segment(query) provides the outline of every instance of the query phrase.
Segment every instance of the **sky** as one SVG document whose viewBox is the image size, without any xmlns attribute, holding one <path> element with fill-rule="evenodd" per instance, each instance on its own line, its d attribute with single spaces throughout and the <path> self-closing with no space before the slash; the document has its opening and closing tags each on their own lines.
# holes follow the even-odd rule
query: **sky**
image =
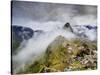
<svg viewBox="0 0 100 75">
<path fill-rule="evenodd" d="M 12 25 L 25 25 L 27 26 L 29 24 L 33 24 L 29 22 L 34 22 L 32 23 L 37 22 L 60 22 L 64 23 L 69 22 L 73 24 L 74 25 L 92 24 L 95 24 L 96 26 L 97 22 L 97 6 L 87 5 L 82 5 L 68 4 L 52 3 L 37 2 L 19 1 L 12 1 L 12 7 L 11 5 L 12 11 Z"/>
</svg>

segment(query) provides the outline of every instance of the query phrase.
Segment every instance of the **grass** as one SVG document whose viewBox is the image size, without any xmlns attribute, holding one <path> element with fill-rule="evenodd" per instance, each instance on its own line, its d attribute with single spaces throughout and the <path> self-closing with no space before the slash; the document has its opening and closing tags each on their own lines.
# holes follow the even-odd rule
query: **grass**
<svg viewBox="0 0 100 75">
<path fill-rule="evenodd" d="M 33 62 L 33 63 L 26 66 L 24 71 L 20 71 L 19 73 L 35 73 L 50 72 L 56 72 L 61 71 L 63 72 L 65 68 L 69 69 L 69 67 L 71 71 L 76 70 L 85 70 L 89 68 L 92 69 L 96 69 L 97 65 L 98 64 L 92 63 L 94 64 L 88 66 L 86 65 L 91 64 L 91 61 L 90 63 L 88 59 L 87 62 L 89 63 L 85 64 L 83 63 L 82 65 L 81 61 L 82 61 L 86 58 L 84 58 L 87 54 L 87 56 L 90 55 L 91 55 L 91 57 L 95 54 L 92 54 L 92 56 L 87 49 L 88 49 L 92 51 L 94 51 L 96 48 L 97 50 L 97 48 L 96 44 L 93 43 L 89 41 L 84 41 L 80 39 L 68 40 L 67 41 L 64 37 L 60 36 L 56 38 L 57 39 L 53 41 L 48 47 L 46 51 L 43 56 L 44 57 L 42 57 L 38 60 L 35 62 Z M 81 47 L 85 47 L 81 49 L 78 48 Z M 92 59 L 90 60 L 94 60 L 94 58 L 90 58 Z M 82 59 L 77 59 L 80 57 Z M 97 63 L 97 60 L 96 61 Z"/>
</svg>

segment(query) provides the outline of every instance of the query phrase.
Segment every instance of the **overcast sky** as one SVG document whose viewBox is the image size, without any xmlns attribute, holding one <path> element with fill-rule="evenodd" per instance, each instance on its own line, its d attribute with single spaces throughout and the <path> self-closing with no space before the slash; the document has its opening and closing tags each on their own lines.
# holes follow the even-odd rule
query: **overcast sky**
<svg viewBox="0 0 100 75">
<path fill-rule="evenodd" d="M 80 23 L 85 22 L 82 24 L 96 24 L 97 20 L 97 6 L 85 5 L 81 5 L 63 4 L 53 3 L 33 2 L 17 1 L 13 1 L 12 4 L 12 24 L 15 25 L 17 24 L 18 25 L 24 24 L 30 21 L 44 22 L 53 21 L 66 22 L 70 20 L 76 24 L 80 24 L 78 23 L 82 22 Z"/>
</svg>

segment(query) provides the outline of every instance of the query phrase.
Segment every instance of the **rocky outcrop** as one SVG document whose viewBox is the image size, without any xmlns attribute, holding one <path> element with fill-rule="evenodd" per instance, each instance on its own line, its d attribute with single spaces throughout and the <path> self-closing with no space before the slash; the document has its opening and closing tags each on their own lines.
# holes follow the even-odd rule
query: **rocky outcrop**
<svg viewBox="0 0 100 75">
<path fill-rule="evenodd" d="M 32 37 L 36 38 L 37 37 L 44 32 L 41 30 L 33 30 L 30 28 L 16 25 L 14 25 L 10 27 L 13 27 L 11 28 L 12 30 L 12 54 L 16 54 L 18 52 L 17 48 L 18 49 L 23 41 L 26 41 L 32 38 Z"/>
<path fill-rule="evenodd" d="M 15 25 L 10 27 L 13 27 L 11 28 L 12 30 L 12 53 L 15 54 L 17 49 L 20 45 L 23 40 L 27 40 L 31 38 L 32 38 L 33 34 L 34 36 L 34 31 L 30 28 L 21 26 L 17 26 Z"/>
<path fill-rule="evenodd" d="M 73 32 L 73 30 L 70 24 L 71 23 L 66 23 L 63 28 L 64 29 L 68 31 Z"/>
<path fill-rule="evenodd" d="M 31 28 L 21 26 L 17 26 L 15 25 L 13 26 L 12 27 L 12 35 L 13 39 L 17 39 L 19 41 L 23 41 L 24 39 L 27 40 L 31 38 L 33 36 L 34 32 Z"/>
<path fill-rule="evenodd" d="M 79 39 L 75 39 L 67 40 L 62 36 L 58 36 L 48 47 L 46 51 L 42 57 L 41 55 L 41 58 L 35 62 L 31 64 L 25 66 L 24 68 L 25 69 L 17 73 L 37 73 L 44 72 L 42 73 L 47 72 L 58 72 L 69 71 L 82 70 L 93 69 L 91 70 L 97 69 L 97 47 L 96 43 L 91 42 L 91 41 Z"/>
</svg>

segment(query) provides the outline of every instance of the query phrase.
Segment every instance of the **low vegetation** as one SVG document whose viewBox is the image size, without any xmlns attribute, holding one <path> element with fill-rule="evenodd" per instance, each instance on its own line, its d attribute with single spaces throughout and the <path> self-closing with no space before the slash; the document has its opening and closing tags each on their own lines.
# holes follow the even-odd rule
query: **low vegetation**
<svg viewBox="0 0 100 75">
<path fill-rule="evenodd" d="M 80 39 L 67 40 L 63 37 L 62 36 L 58 36 L 48 47 L 44 55 L 38 60 L 31 64 L 29 64 L 24 67 L 24 70 L 19 70 L 21 71 L 17 73 L 37 73 L 52 72 L 60 72 L 69 71 L 84 70 L 91 70 L 89 69 L 93 70 L 97 69 L 97 47 L 96 43 L 86 40 Z"/>
</svg>

